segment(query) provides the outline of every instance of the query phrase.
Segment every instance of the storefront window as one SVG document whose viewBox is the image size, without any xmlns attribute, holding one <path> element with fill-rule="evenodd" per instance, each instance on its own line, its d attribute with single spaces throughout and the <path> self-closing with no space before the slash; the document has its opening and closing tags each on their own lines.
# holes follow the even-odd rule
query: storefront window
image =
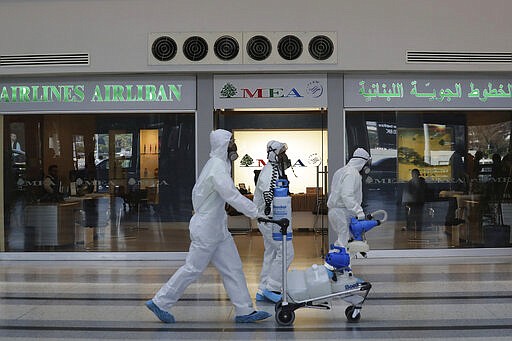
<svg viewBox="0 0 512 341">
<path fill-rule="evenodd" d="M 285 172 L 291 198 L 292 224 L 295 241 L 304 240 L 318 250 L 319 254 L 328 249 L 326 198 L 327 178 L 326 174 L 328 145 L 327 120 L 327 111 L 320 110 L 302 111 L 254 111 L 233 111 L 226 110 L 216 112 L 217 124 L 221 128 L 233 131 L 238 148 L 239 157 L 233 164 L 232 173 L 235 184 L 241 193 L 252 200 L 253 194 L 260 172 L 268 161 L 267 150 L 267 143 L 273 140 L 286 143 L 288 148 L 286 153 L 290 160 L 291 166 Z M 252 223 L 235 210 L 228 209 L 228 227 L 232 233 L 250 233 Z M 244 241 L 238 238 L 237 242 L 240 247 Z M 257 226 L 253 226 L 253 230 L 257 232 Z M 299 254 L 305 250 L 296 250 Z"/>
<path fill-rule="evenodd" d="M 4 116 L 6 155 L 4 162 L 5 214 L 5 251 L 185 251 L 189 244 L 187 225 L 192 213 L 191 193 L 195 178 L 195 133 L 194 114 L 140 114 L 43 115 L 14 115 Z"/>
<path fill-rule="evenodd" d="M 512 222 L 512 159 L 510 139 L 512 124 L 512 112 L 508 111 L 396 111 L 347 111 L 346 116 L 348 149 L 349 153 L 359 146 L 369 149 L 372 157 L 372 170 L 364 182 L 364 205 L 367 212 L 383 209 L 389 213 L 385 232 L 369 232 L 381 235 L 385 240 L 376 248 L 389 249 L 428 248 L 507 247 L 511 242 L 510 226 Z"/>
</svg>

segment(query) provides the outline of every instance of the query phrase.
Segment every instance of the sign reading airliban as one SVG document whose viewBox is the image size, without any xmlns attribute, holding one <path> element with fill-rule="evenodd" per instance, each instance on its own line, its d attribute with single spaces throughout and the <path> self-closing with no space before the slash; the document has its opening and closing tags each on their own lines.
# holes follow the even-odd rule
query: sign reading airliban
<svg viewBox="0 0 512 341">
<path fill-rule="evenodd" d="M 118 84 L 95 85 L 92 96 L 89 100 L 92 102 L 109 102 L 144 101 L 148 102 L 155 101 L 162 101 L 166 102 L 181 101 L 182 95 L 182 84 L 169 84 L 156 86 L 151 84 L 122 85 Z M 23 102 L 27 103 L 32 102 L 37 102 L 41 103 L 50 102 L 83 102 L 85 99 L 85 85 L 81 84 L 77 85 L 45 85 L 23 86 L 2 86 L 0 94 L 0 102 Z"/>
<path fill-rule="evenodd" d="M 113 110 L 118 109 L 122 110 L 139 109 L 150 110 L 155 109 L 160 110 L 164 109 L 171 110 L 195 110 L 196 97 L 195 78 L 191 77 L 187 77 L 175 81 L 146 79 L 120 79 L 112 81 L 96 80 L 86 80 L 81 82 L 71 81 L 54 81 L 42 80 L 38 82 L 22 83 L 23 82 L 0 83 L 0 112 L 16 112 L 34 109 L 39 111 L 52 110 L 60 111 L 73 110 Z"/>
</svg>

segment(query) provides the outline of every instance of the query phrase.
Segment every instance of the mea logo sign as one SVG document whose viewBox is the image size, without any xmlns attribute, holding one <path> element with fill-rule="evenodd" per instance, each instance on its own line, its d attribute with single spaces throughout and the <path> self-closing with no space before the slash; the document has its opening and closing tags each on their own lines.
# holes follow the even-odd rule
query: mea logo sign
<svg viewBox="0 0 512 341">
<path fill-rule="evenodd" d="M 241 158 L 240 165 L 242 167 L 252 167 L 257 168 L 262 167 L 266 165 L 267 161 L 266 161 L 262 159 L 253 159 L 250 155 L 246 154 Z M 292 167 L 307 167 L 301 159 L 297 159 L 292 165 Z"/>
<path fill-rule="evenodd" d="M 220 92 L 220 98 L 238 98 L 242 99 L 263 98 L 301 98 L 305 97 L 294 87 L 288 88 L 278 88 L 280 87 L 272 88 L 245 88 L 237 89 L 234 85 L 230 83 L 226 83 L 223 87 Z M 314 97 L 319 97 L 323 93 L 323 89 L 316 84 L 310 84 L 308 88 L 307 92 Z"/>
<path fill-rule="evenodd" d="M 323 93 L 323 87 L 319 81 L 313 81 L 307 84 L 307 90 L 306 88 L 307 93 L 311 95 L 313 98 L 317 98 L 321 96 Z"/>
</svg>

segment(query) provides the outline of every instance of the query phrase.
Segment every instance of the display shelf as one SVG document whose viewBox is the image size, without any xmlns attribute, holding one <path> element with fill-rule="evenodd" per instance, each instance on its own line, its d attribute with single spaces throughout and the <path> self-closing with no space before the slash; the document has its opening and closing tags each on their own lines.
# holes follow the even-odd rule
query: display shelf
<svg viewBox="0 0 512 341">
<path fill-rule="evenodd" d="M 153 203 L 158 203 L 158 179 L 159 157 L 160 152 L 159 143 L 159 133 L 157 129 L 141 129 L 140 134 L 140 189 L 148 190 L 148 202 Z"/>
</svg>

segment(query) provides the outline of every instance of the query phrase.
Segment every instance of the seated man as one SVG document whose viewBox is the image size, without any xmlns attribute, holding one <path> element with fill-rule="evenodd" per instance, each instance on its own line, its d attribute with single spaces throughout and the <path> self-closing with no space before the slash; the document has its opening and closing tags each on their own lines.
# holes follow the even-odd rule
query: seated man
<svg viewBox="0 0 512 341">
<path fill-rule="evenodd" d="M 63 201 L 64 197 L 60 190 L 61 183 L 58 177 L 58 169 L 57 165 L 50 165 L 48 168 L 48 175 L 44 178 L 43 183 L 43 195 L 40 201 L 49 202 L 56 202 Z"/>
</svg>

